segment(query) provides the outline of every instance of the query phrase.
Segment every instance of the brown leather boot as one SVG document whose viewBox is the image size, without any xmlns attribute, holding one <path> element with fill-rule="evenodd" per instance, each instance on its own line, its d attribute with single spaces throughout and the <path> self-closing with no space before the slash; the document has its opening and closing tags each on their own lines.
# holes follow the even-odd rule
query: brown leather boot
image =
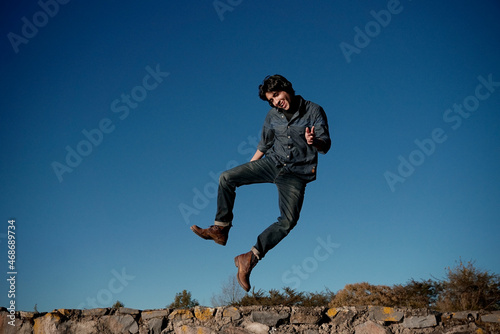
<svg viewBox="0 0 500 334">
<path fill-rule="evenodd" d="M 190 227 L 192 231 L 202 238 L 208 240 L 214 240 L 218 244 L 225 246 L 228 238 L 228 234 L 231 226 L 223 226 L 213 225 L 206 229 L 199 228 L 196 224 Z"/>
<path fill-rule="evenodd" d="M 258 262 L 257 258 L 252 251 L 235 257 L 235 264 L 238 269 L 237 276 L 238 281 L 241 286 L 244 290 L 248 292 L 251 287 L 249 278 L 252 270 Z"/>
</svg>

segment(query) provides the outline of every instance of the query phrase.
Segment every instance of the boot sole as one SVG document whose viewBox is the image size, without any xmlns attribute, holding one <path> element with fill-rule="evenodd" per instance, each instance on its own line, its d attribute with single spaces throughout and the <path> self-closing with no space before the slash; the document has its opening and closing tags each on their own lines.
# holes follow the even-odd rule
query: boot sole
<svg viewBox="0 0 500 334">
<path fill-rule="evenodd" d="M 218 241 L 209 236 L 204 236 L 200 234 L 192 227 L 189 228 L 198 236 L 205 240 L 212 240 L 216 243 L 220 245 L 225 246 L 227 242 Z"/>
</svg>

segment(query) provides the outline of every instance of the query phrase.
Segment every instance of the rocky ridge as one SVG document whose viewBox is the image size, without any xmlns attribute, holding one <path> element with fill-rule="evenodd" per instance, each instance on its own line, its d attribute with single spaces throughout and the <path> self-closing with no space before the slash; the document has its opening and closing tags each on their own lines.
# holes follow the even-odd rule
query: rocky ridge
<svg viewBox="0 0 500 334">
<path fill-rule="evenodd" d="M 126 308 L 113 309 L 107 308 L 78 310 L 74 309 L 59 309 L 48 313 L 18 312 L 12 314 L 5 308 L 0 308 L 0 333 L 49 334 L 163 334 L 171 333 L 178 334 L 253 334 L 276 333 L 319 334 L 333 333 L 348 334 L 463 334 L 468 333 L 487 334 L 500 334 L 500 311 L 490 312 L 479 312 L 475 311 L 450 313 L 440 313 L 426 309 L 412 309 L 368 306 L 364 307 L 344 307 L 338 308 L 316 307 L 312 308 L 275 306 L 275 307 L 252 306 L 250 307 L 221 307 L 217 308 L 197 307 L 190 309 L 173 309 L 141 310 Z"/>
</svg>

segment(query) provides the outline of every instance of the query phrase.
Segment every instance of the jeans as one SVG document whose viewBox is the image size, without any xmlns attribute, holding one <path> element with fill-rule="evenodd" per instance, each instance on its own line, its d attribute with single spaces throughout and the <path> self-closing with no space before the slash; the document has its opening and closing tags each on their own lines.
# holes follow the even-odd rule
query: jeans
<svg viewBox="0 0 500 334">
<path fill-rule="evenodd" d="M 231 225 L 233 218 L 233 210 L 236 194 L 236 188 L 243 185 L 262 183 L 275 183 L 278 188 L 280 216 L 277 221 L 264 230 L 258 237 L 254 247 L 258 252 L 261 259 L 265 254 L 279 243 L 297 224 L 302 206 L 307 183 L 308 182 L 287 171 L 286 167 L 280 167 L 276 166 L 275 162 L 268 158 L 264 158 L 256 161 L 249 162 L 231 169 L 222 173 L 219 180 L 218 196 L 217 201 L 217 211 L 215 220 L 217 225 Z"/>
</svg>

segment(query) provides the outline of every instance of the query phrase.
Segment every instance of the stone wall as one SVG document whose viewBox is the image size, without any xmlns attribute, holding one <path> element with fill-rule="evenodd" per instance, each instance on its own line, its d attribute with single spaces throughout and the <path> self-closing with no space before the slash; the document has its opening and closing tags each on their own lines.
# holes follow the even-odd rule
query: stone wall
<svg viewBox="0 0 500 334">
<path fill-rule="evenodd" d="M 114 309 L 109 308 L 81 310 L 58 309 L 48 313 L 18 312 L 11 314 L 7 308 L 0 308 L 0 333 L 47 334 L 161 334 L 171 333 L 182 334 L 211 334 L 216 333 L 235 334 L 286 333 L 309 334 L 339 333 L 344 334 L 424 334 L 454 333 L 500 334 L 500 312 L 475 312 L 439 313 L 425 309 L 401 309 L 385 307 L 350 307 L 334 308 L 318 307 L 314 308 L 298 307 L 271 307 L 254 306 L 250 307 L 222 307 L 218 308 L 198 307 L 191 309 L 179 309 L 139 310 L 126 308 Z"/>
</svg>

